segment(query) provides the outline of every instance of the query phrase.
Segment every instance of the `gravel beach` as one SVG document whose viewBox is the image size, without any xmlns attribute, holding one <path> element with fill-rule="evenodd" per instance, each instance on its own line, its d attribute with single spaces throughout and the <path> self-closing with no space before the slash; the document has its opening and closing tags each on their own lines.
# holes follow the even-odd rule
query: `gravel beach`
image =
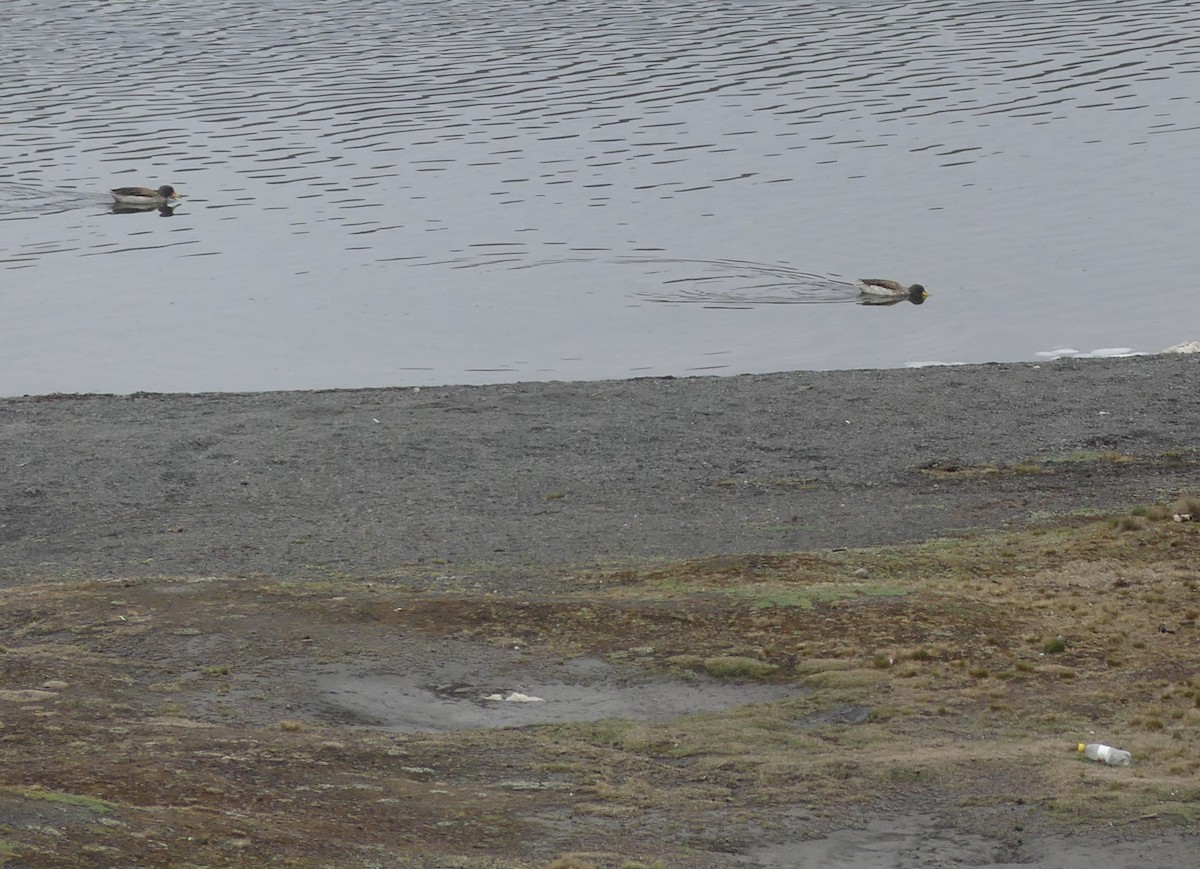
<svg viewBox="0 0 1200 869">
<path fill-rule="evenodd" d="M 617 559 L 857 546 L 909 540 L 1164 497 L 1197 481 L 1191 464 L 1164 460 L 1195 445 L 1200 399 L 1195 357 L 1165 356 L 894 370 L 789 373 L 738 377 L 246 394 L 57 395 L 0 400 L 0 578 L 7 583 L 50 577 L 177 574 L 296 575 L 319 567 L 360 575 L 433 560 L 518 566 L 578 564 Z M 985 483 L 954 477 L 954 470 L 1039 460 L 1057 461 L 1054 475 L 1016 474 Z M 1140 461 L 1085 461 L 1110 454 Z"/>
</svg>

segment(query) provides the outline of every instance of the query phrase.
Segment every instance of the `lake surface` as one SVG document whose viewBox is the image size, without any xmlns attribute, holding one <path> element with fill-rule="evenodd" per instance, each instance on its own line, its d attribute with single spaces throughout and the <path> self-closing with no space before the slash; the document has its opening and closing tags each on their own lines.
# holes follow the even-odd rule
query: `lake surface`
<svg viewBox="0 0 1200 869">
<path fill-rule="evenodd" d="M 0 83 L 0 393 L 246 390 L 596 378 L 1044 359 L 1056 352 L 1151 352 L 1200 337 L 1200 172 L 1200 4 L 1179 2 L 842 2 L 346 0 L 247 3 L 230 0 L 8 0 L 0 42 L 7 69 Z M 111 213 L 108 187 L 171 183 L 186 197 L 174 212 Z M 932 294 L 924 305 L 860 306 L 848 282 L 863 276 L 923 283 Z"/>
</svg>

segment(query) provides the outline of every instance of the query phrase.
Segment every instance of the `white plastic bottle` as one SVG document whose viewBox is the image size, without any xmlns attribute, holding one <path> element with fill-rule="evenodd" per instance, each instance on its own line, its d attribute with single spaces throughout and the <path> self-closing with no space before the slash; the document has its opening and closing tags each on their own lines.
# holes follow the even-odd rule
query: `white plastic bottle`
<svg viewBox="0 0 1200 869">
<path fill-rule="evenodd" d="M 1115 766 L 1129 766 L 1131 762 L 1130 752 L 1095 743 L 1087 744 L 1079 743 L 1076 751 L 1083 754 L 1088 759 Z"/>
</svg>

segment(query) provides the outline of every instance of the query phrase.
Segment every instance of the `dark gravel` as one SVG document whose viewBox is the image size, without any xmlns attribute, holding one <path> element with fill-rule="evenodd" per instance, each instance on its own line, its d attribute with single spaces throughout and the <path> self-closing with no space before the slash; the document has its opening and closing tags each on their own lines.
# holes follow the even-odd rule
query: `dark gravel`
<svg viewBox="0 0 1200 869">
<path fill-rule="evenodd" d="M 688 557 L 714 553 L 869 545 L 1028 521 L 1042 516 L 1164 499 L 1199 481 L 1200 369 L 1194 356 L 1157 357 L 881 371 L 807 372 L 739 377 L 250 394 L 55 396 L 0 399 L 0 579 L 162 574 L 303 575 L 331 569 L 364 576 L 431 559 L 515 568 L 637 557 Z M 1004 474 L 975 479 L 937 479 L 919 468 L 1044 459 L 1084 459 L 1053 464 L 1054 474 Z M 1130 463 L 1087 458 L 1111 450 L 1139 459 Z"/>
</svg>

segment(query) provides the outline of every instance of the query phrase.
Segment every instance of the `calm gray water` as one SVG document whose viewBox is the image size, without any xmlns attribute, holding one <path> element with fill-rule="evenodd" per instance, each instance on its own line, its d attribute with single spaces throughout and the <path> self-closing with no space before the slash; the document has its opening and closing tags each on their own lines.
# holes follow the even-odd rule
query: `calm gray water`
<svg viewBox="0 0 1200 869">
<path fill-rule="evenodd" d="M 1200 172 L 1200 4 L 1178 0 L 723 2 L 719 0 L 407 0 L 5 0 L 0 83 L 0 395 L 56 391 L 239 390 L 566 379 L 1036 359 L 1055 352 L 1149 351 L 1200 338 Z M 925 305 L 858 306 L 845 280 L 879 276 L 924 284 L 932 293 Z M 108 187 L 171 183 L 186 197 L 174 213 L 111 214 Z"/>
</svg>

